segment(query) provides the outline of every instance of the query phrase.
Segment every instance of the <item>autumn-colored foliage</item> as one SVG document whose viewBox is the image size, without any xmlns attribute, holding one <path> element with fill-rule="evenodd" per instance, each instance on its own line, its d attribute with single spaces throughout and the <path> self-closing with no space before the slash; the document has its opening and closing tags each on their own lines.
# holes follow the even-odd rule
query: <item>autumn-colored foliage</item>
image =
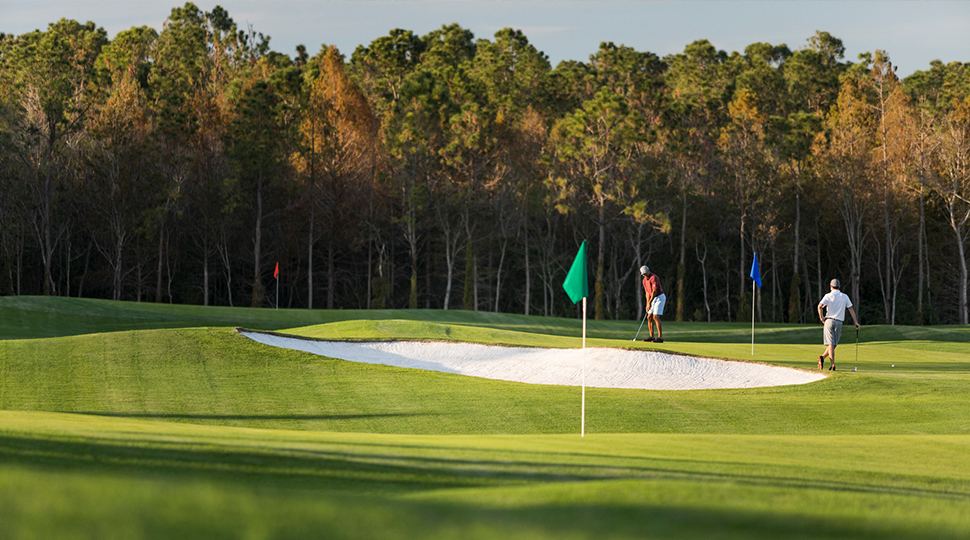
<svg viewBox="0 0 970 540">
<path fill-rule="evenodd" d="M 102 28 L 63 19 L 21 36 L 0 35 L 0 294 L 78 295 L 140 301 L 318 308 L 458 308 L 558 315 L 575 314 L 560 287 L 568 262 L 584 239 L 596 255 L 592 301 L 596 318 L 639 318 L 644 303 L 637 270 L 644 263 L 659 275 L 669 299 L 668 318 L 733 321 L 752 315 L 748 269 L 757 252 L 765 285 L 755 293 L 755 317 L 765 321 L 808 322 L 831 277 L 841 278 L 866 323 L 968 323 L 967 238 L 970 234 L 970 64 L 937 62 L 901 80 L 887 52 L 878 50 L 847 62 L 840 39 L 819 31 L 799 47 L 758 42 L 731 54 L 702 39 L 667 57 L 605 42 L 587 60 L 551 64 L 520 30 L 505 28 L 486 40 L 453 23 L 422 36 L 399 28 L 346 56 L 325 44 L 314 57 L 301 45 L 293 57 L 272 50 L 267 36 L 239 28 L 224 8 L 205 12 L 189 2 L 173 10 L 159 33 L 146 26 L 123 31 L 110 40 Z M 270 283 L 279 262 L 279 299 Z"/>
</svg>

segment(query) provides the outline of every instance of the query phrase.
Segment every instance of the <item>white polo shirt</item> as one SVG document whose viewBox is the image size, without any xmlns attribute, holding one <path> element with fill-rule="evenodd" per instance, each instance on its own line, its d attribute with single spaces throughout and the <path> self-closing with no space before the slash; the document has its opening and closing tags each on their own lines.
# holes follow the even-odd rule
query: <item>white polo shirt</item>
<svg viewBox="0 0 970 540">
<path fill-rule="evenodd" d="M 826 319 L 835 319 L 843 322 L 845 318 L 845 310 L 853 305 L 848 296 L 839 290 L 832 290 L 821 299 L 820 305 L 826 306 Z"/>
</svg>

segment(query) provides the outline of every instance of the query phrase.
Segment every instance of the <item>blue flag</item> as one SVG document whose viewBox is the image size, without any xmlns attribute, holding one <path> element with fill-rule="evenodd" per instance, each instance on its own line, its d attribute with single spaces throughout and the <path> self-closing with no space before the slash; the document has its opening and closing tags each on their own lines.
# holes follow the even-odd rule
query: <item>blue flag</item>
<svg viewBox="0 0 970 540">
<path fill-rule="evenodd" d="M 756 253 L 755 252 L 750 273 L 750 277 L 752 278 L 760 289 L 762 285 L 758 261 Z"/>
</svg>

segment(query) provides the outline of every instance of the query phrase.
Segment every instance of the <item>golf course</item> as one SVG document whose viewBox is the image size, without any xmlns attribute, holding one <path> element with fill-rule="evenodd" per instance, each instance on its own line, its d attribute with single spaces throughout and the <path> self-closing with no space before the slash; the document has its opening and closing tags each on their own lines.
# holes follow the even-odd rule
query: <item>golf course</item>
<svg viewBox="0 0 970 540">
<path fill-rule="evenodd" d="M 586 389 L 585 436 L 580 438 L 580 386 L 531 384 L 336 359 L 258 343 L 240 334 L 240 329 L 335 341 L 440 341 L 521 347 L 579 348 L 581 320 L 453 310 L 280 310 L 155 304 L 55 297 L 0 297 L 0 539 L 90 539 L 219 538 L 438 539 L 831 538 L 970 538 L 970 328 L 963 326 L 863 326 L 858 338 L 848 325 L 836 354 L 838 369 L 817 382 L 784 386 L 706 390 Z M 640 321 L 589 321 L 587 347 L 657 350 L 699 357 L 747 361 L 816 372 L 822 325 L 758 324 L 752 356 L 750 323 L 664 323 L 664 344 L 632 342 Z"/>
</svg>

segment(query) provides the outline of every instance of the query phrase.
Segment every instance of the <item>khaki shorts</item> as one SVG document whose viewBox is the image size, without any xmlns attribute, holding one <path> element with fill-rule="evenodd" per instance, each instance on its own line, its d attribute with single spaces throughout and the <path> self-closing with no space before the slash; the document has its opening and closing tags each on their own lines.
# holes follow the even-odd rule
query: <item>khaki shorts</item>
<svg viewBox="0 0 970 540">
<path fill-rule="evenodd" d="M 823 332 L 823 344 L 828 345 L 837 346 L 840 340 L 843 325 L 843 321 L 832 319 L 826 319 Z"/>
</svg>

